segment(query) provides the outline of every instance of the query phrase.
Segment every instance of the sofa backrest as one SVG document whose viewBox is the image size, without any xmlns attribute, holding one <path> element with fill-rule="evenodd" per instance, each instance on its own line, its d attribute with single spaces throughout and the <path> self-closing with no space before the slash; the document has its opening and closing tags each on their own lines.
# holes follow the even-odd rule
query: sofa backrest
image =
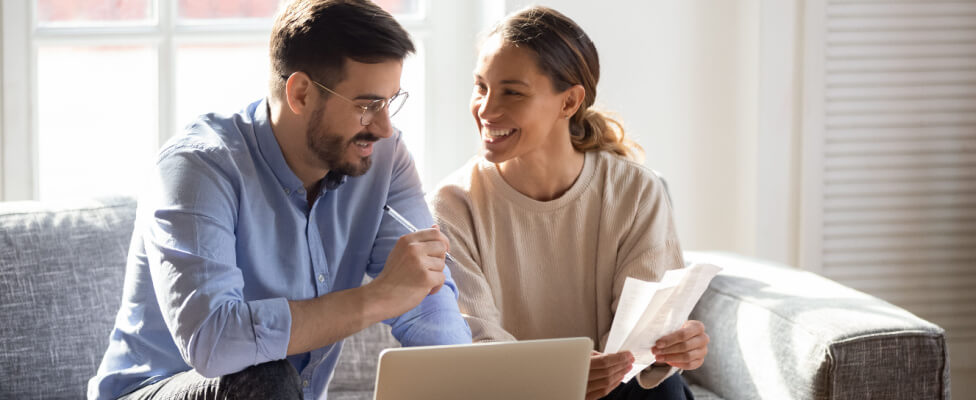
<svg viewBox="0 0 976 400">
<path fill-rule="evenodd" d="M 0 399 L 62 398 L 84 398 L 88 379 L 94 375 L 108 344 L 108 338 L 120 303 L 125 262 L 134 222 L 136 203 L 132 198 L 108 198 L 61 206 L 31 202 L 0 203 Z"/>
</svg>

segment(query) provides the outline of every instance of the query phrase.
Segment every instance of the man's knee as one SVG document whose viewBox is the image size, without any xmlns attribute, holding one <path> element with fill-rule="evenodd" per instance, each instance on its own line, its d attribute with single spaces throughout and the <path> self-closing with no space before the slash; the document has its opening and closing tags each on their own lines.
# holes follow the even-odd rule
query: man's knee
<svg viewBox="0 0 976 400">
<path fill-rule="evenodd" d="M 302 399 L 302 388 L 301 379 L 298 373 L 288 360 L 277 360 L 253 366 L 239 372 L 218 378 L 218 393 L 225 393 L 227 398 L 238 399 L 258 399 L 289 400 Z"/>
</svg>

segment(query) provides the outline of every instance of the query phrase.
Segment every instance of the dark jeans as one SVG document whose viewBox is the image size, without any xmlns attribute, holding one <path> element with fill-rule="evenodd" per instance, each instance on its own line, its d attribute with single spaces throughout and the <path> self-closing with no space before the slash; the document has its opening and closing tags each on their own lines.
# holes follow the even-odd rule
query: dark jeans
<svg viewBox="0 0 976 400">
<path fill-rule="evenodd" d="M 215 378 L 205 378 L 192 370 L 180 373 L 150 385 L 138 389 L 119 398 L 121 400 L 233 400 L 241 399 L 295 400 L 303 398 L 301 380 L 295 368 L 286 360 L 278 360 L 250 367 L 240 372 Z"/>
<path fill-rule="evenodd" d="M 682 375 L 676 373 L 652 389 L 643 389 L 638 383 L 636 379 L 632 379 L 626 383 L 622 383 L 601 400 L 694 400 L 693 395 L 681 376 Z"/>
</svg>

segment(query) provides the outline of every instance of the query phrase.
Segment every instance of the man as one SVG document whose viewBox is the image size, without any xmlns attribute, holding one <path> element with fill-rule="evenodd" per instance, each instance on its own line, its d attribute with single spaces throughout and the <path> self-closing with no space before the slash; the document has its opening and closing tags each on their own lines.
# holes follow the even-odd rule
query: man
<svg viewBox="0 0 976 400">
<path fill-rule="evenodd" d="M 127 267 L 122 303 L 102 365 L 89 383 L 88 398 L 191 398 L 202 395 L 235 398 L 324 398 L 344 338 L 378 321 L 389 323 L 396 338 L 405 345 L 470 343 L 470 331 L 457 310 L 456 289 L 444 264 L 448 241 L 435 227 L 411 233 L 381 212 L 387 203 L 416 223 L 432 224 L 414 164 L 390 120 L 407 96 L 399 87 L 403 58 L 414 50 L 406 32 L 389 14 L 366 0 L 298 0 L 279 13 L 272 31 L 270 96 L 233 115 L 204 115 L 161 149 L 152 193 L 141 199 Z M 360 288 L 365 273 L 376 278 Z"/>
</svg>

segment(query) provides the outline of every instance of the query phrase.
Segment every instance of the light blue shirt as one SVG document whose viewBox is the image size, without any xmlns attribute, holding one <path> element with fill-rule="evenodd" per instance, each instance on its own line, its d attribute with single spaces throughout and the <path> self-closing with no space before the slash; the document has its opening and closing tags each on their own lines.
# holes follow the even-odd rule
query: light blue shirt
<svg viewBox="0 0 976 400">
<path fill-rule="evenodd" d="M 390 204 L 418 227 L 434 224 L 425 203 L 419 177 L 398 130 L 393 137 L 375 142 L 371 169 L 361 177 L 327 176 L 316 201 L 309 208 L 303 184 L 287 165 L 271 129 L 266 100 L 260 100 L 235 115 L 205 115 L 187 128 L 187 133 L 168 142 L 159 153 L 155 181 L 140 203 L 127 263 L 122 301 L 110 342 L 96 376 L 89 381 L 88 398 L 113 398 L 192 367 L 205 376 L 222 376 L 261 363 L 286 358 L 292 317 L 286 300 L 308 299 L 360 286 L 365 274 L 374 277 L 381 271 L 395 241 L 408 231 L 382 212 L 383 204 Z M 470 343 L 470 331 L 458 312 L 456 288 L 447 269 L 445 287 L 402 316 L 387 321 L 395 337 L 405 346 Z M 340 342 L 300 355 L 288 357 L 303 378 L 306 399 L 323 399 L 342 346 Z"/>
</svg>

